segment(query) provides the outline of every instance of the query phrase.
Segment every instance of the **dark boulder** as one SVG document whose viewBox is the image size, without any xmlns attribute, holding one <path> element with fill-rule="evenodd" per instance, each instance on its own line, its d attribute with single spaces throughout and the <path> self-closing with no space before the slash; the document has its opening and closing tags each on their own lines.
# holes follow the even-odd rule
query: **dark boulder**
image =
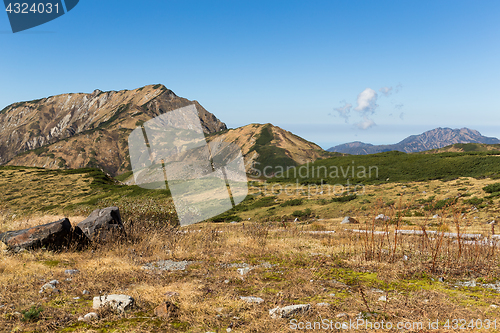
<svg viewBox="0 0 500 333">
<path fill-rule="evenodd" d="M 9 248 L 17 250 L 26 249 L 35 249 L 43 247 L 50 249 L 58 249 L 65 246 L 68 246 L 72 239 L 73 233 L 71 224 L 69 219 L 65 218 L 58 221 L 26 229 L 15 231 L 8 231 L 0 234 L 0 240 L 6 244 Z"/>
<path fill-rule="evenodd" d="M 75 232 L 82 233 L 90 240 L 93 242 L 105 242 L 116 236 L 125 236 L 125 231 L 120 215 L 118 207 L 109 207 L 107 208 L 94 210 L 89 216 L 75 227 Z"/>
</svg>

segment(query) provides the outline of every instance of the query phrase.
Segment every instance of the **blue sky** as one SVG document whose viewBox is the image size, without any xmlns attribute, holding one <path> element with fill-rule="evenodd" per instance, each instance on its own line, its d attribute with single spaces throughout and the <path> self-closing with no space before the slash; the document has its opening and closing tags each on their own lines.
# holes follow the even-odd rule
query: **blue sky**
<svg viewBox="0 0 500 333">
<path fill-rule="evenodd" d="M 479 130 L 483 135 L 500 137 L 500 1 L 376 1 L 234 0 L 230 1 L 158 0 L 129 1 L 123 0 L 82 0 L 71 12 L 51 22 L 24 32 L 12 34 L 6 13 L 0 15 L 0 109 L 15 101 L 30 100 L 66 92 L 90 92 L 95 89 L 108 90 L 133 89 L 147 84 L 162 83 L 180 96 L 197 101 L 231 127 L 237 127 L 252 123 L 273 123 L 326 148 L 345 142 L 395 143 L 410 135 L 438 127 L 468 127 Z"/>
</svg>

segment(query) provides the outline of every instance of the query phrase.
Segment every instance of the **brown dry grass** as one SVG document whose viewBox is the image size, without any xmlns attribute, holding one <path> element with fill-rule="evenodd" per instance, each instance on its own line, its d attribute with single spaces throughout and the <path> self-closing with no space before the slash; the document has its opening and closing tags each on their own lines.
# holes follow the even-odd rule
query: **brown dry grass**
<svg viewBox="0 0 500 333">
<path fill-rule="evenodd" d="M 323 221 L 312 224 L 288 224 L 286 229 L 279 224 L 242 223 L 235 225 L 218 225 L 204 224 L 186 229 L 193 232 L 179 233 L 176 228 L 136 225 L 128 228 L 130 240 L 87 249 L 80 252 L 69 251 L 57 252 L 38 251 L 15 254 L 1 252 L 0 257 L 0 304 L 6 305 L 0 309 L 0 325 L 3 331 L 130 332 L 188 331 L 192 332 L 225 331 L 228 326 L 237 332 L 281 332 L 290 330 L 290 319 L 271 319 L 267 311 L 274 307 L 306 302 L 312 305 L 312 311 L 294 318 L 305 321 L 357 319 L 358 314 L 373 313 L 369 320 L 389 322 L 457 319 L 497 318 L 498 310 L 489 306 L 500 302 L 499 294 L 484 288 L 456 288 L 454 281 L 480 278 L 490 280 L 498 276 L 498 253 L 487 247 L 463 246 L 460 255 L 458 244 L 445 240 L 407 236 L 396 241 L 391 237 L 358 235 L 346 231 L 338 223 Z M 91 312 L 91 297 L 109 293 L 123 293 L 135 298 L 137 306 L 131 312 L 121 315 L 102 310 L 100 320 L 91 324 L 77 322 L 78 316 Z M 184 271 L 160 272 L 141 269 L 144 263 L 167 259 L 196 261 Z M 176 317 L 164 320 L 154 317 L 153 309 L 164 300 L 167 291 L 175 291 L 180 295 L 170 299 L 181 308 Z M 43 307 L 39 320 L 23 322 L 14 314 L 28 309 L 34 305 Z M 42 295 L 37 292 L 43 283 L 53 279 L 60 280 L 60 294 Z M 222 264 L 243 262 L 256 267 L 243 277 L 236 270 Z M 392 231 L 395 225 L 371 223 L 369 218 L 360 227 Z M 250 305 L 239 300 L 239 296 L 260 296 L 266 301 L 260 305 Z M 335 234 L 312 234 L 302 232 L 314 229 L 338 230 Z M 81 270 L 69 282 L 64 271 L 71 268 Z M 271 268 L 259 266 L 263 261 L 273 264 Z M 329 302 L 329 307 L 316 306 L 322 302 Z M 90 290 L 90 296 L 81 295 L 83 290 Z M 345 313 L 345 318 L 335 318 L 339 313 Z M 380 296 L 385 296 L 388 301 L 379 301 Z M 444 277 L 446 282 L 439 282 L 438 277 Z"/>
<path fill-rule="evenodd" d="M 237 213 L 247 221 L 236 224 L 198 224 L 187 228 L 177 229 L 158 222 L 158 216 L 170 216 L 171 201 L 160 207 L 155 200 L 123 199 L 119 202 L 101 201 L 100 206 L 119 205 L 126 227 L 129 239 L 100 246 L 94 245 L 82 251 L 67 250 L 56 252 L 41 250 L 16 254 L 0 250 L 0 307 L 0 332 L 225 332 L 229 326 L 236 332 L 290 332 L 290 319 L 271 319 L 268 310 L 277 306 L 305 303 L 313 305 L 309 312 L 293 317 L 300 321 L 313 322 L 325 319 L 336 321 L 356 320 L 357 316 L 368 316 L 372 322 L 425 322 L 439 320 L 442 328 L 447 319 L 496 319 L 500 310 L 490 305 L 500 305 L 500 294 L 481 283 L 496 283 L 500 273 L 498 248 L 471 244 L 437 236 L 394 236 L 394 229 L 439 230 L 454 232 L 491 234 L 491 227 L 484 223 L 495 217 L 499 207 L 496 201 L 476 212 L 461 202 L 438 212 L 440 218 L 432 219 L 434 212 L 421 210 L 425 216 L 405 216 L 404 212 L 415 211 L 414 202 L 435 195 L 437 200 L 456 195 L 465 187 L 472 196 L 482 196 L 481 188 L 493 180 L 463 179 L 446 183 L 436 181 L 423 183 L 389 184 L 368 187 L 365 195 L 351 202 L 323 204 L 320 197 L 306 199 L 301 206 L 275 208 L 272 216 L 268 206 Z M 126 294 L 135 298 L 137 307 L 122 315 L 99 309 L 100 320 L 92 323 L 77 322 L 78 317 L 92 311 L 92 297 L 110 293 Z M 19 215 L 12 207 L 0 209 L 0 231 L 25 228 L 61 219 L 62 215 Z M 143 264 L 167 259 L 195 261 L 183 271 L 151 271 L 142 268 Z M 175 316 L 164 320 L 154 316 L 154 308 L 166 299 L 165 292 L 174 291 L 180 295 L 167 299 L 180 307 Z M 309 206 L 319 218 L 300 219 L 297 223 L 282 222 L 280 217 Z M 60 281 L 58 294 L 39 294 L 40 286 L 53 279 Z M 20 313 L 34 306 L 44 308 L 37 320 L 23 321 Z M 235 267 L 226 267 L 237 262 L 255 267 L 243 277 Z M 354 233 L 345 229 L 360 229 L 390 232 L 389 236 Z M 245 304 L 239 296 L 256 296 L 265 299 L 261 305 Z M 341 217 L 346 215 L 356 217 L 360 223 L 356 225 L 340 225 Z M 73 224 L 82 220 L 90 210 L 82 209 L 85 213 L 69 217 Z M 457 281 L 478 281 L 478 287 L 460 287 Z M 392 218 L 387 222 L 374 221 L 374 217 L 382 212 Z M 77 269 L 81 272 L 67 281 L 66 269 Z M 286 196 L 282 193 L 276 197 L 277 204 L 299 196 Z M 335 230 L 335 234 L 313 234 L 305 231 Z M 253 186 L 252 194 L 262 189 L 257 186 Z M 82 295 L 83 290 L 89 290 L 91 295 Z M 318 306 L 323 302 L 330 303 L 327 307 Z M 265 262 L 274 266 L 261 266 Z"/>
</svg>

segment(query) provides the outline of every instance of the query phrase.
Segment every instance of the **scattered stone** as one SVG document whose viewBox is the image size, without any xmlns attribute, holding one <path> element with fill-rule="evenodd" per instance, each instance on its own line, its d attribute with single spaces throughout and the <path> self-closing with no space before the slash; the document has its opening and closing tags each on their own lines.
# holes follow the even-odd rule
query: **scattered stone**
<svg viewBox="0 0 500 333">
<path fill-rule="evenodd" d="M 220 263 L 221 267 L 230 268 L 240 268 L 249 267 L 249 264 L 245 263 L 232 263 L 228 264 L 224 263 Z"/>
<path fill-rule="evenodd" d="M 346 313 L 340 313 L 336 315 L 336 318 L 339 318 L 348 317 L 348 314 Z"/>
<path fill-rule="evenodd" d="M 85 290 L 83 290 L 82 293 L 84 295 L 88 295 L 91 293 L 89 291 Z"/>
<path fill-rule="evenodd" d="M 316 234 L 333 234 L 336 232 L 333 230 L 327 230 L 325 231 L 302 231 L 303 233 Z"/>
<path fill-rule="evenodd" d="M 435 219 L 439 218 L 439 216 L 440 215 L 436 214 L 431 217 Z"/>
<path fill-rule="evenodd" d="M 346 284 L 342 282 L 335 280 L 331 280 L 330 282 L 332 283 L 334 288 L 348 288 L 350 287 Z"/>
<path fill-rule="evenodd" d="M 81 298 L 79 297 L 73 297 L 74 300 L 79 300 Z"/>
<path fill-rule="evenodd" d="M 491 304 L 490 307 L 495 309 L 499 307 L 498 306 L 494 304 Z"/>
<path fill-rule="evenodd" d="M 239 274 L 243 276 L 245 275 L 253 269 L 250 267 L 245 267 L 243 268 L 238 268 L 237 270 Z"/>
<path fill-rule="evenodd" d="M 383 302 L 387 301 L 387 300 L 386 296 L 380 296 L 378 299 L 378 301 L 382 301 Z"/>
<path fill-rule="evenodd" d="M 259 265 L 257 266 L 264 268 L 269 269 L 277 265 L 270 264 L 269 262 L 263 262 Z"/>
<path fill-rule="evenodd" d="M 376 235 L 389 235 L 390 233 L 391 232 L 381 231 L 366 230 L 352 229 L 346 229 L 344 230 L 356 233 L 366 233 Z"/>
<path fill-rule="evenodd" d="M 333 293 L 332 293 L 328 295 L 331 297 L 335 297 L 337 295 Z"/>
<path fill-rule="evenodd" d="M 60 283 L 56 280 L 53 280 L 48 283 L 44 284 L 41 288 L 39 292 L 40 294 L 46 292 L 44 291 L 55 292 L 59 292 L 58 288 L 57 290 L 56 288 L 57 284 L 59 284 Z"/>
<path fill-rule="evenodd" d="M 69 219 L 65 218 L 58 221 L 30 228 L 16 231 L 8 231 L 0 234 L 0 240 L 7 245 L 9 249 L 16 251 L 36 249 L 44 247 L 51 249 L 59 249 L 65 246 L 68 246 L 71 241 L 72 235 L 72 227 Z"/>
<path fill-rule="evenodd" d="M 277 307 L 273 309 L 269 310 L 269 315 L 270 313 L 271 318 L 275 319 L 280 318 L 287 318 L 296 314 L 301 313 L 307 312 L 311 308 L 310 304 L 300 304 L 298 305 L 293 305 L 282 307 Z"/>
<path fill-rule="evenodd" d="M 263 299 L 259 297 L 249 296 L 241 296 L 240 299 L 250 304 L 255 303 L 259 304 L 265 301 Z"/>
<path fill-rule="evenodd" d="M 78 271 L 80 270 L 74 269 L 67 269 L 69 270 L 65 270 L 65 274 L 70 275 L 74 275 L 80 272 Z"/>
<path fill-rule="evenodd" d="M 329 307 L 330 305 L 329 303 L 325 302 L 320 302 L 322 303 L 317 303 L 316 306 L 321 307 Z"/>
<path fill-rule="evenodd" d="M 184 261 L 177 262 L 170 260 L 158 260 L 160 261 L 145 264 L 142 268 L 145 269 L 153 270 L 168 271 L 185 270 L 186 267 L 191 264 L 195 262 L 193 261 L 188 261 L 184 260 Z"/>
<path fill-rule="evenodd" d="M 390 220 L 390 217 L 383 214 L 380 214 L 376 216 L 375 219 L 375 220 L 379 220 L 386 221 Z"/>
<path fill-rule="evenodd" d="M 168 301 L 161 304 L 155 308 L 154 313 L 157 317 L 163 318 L 166 319 L 176 317 L 178 312 L 179 308 L 178 306 L 171 302 Z"/>
<path fill-rule="evenodd" d="M 94 320 L 98 320 L 99 318 L 98 314 L 94 312 L 90 312 L 83 316 L 83 321 L 89 322 Z"/>
<path fill-rule="evenodd" d="M 351 217 L 347 216 L 342 220 L 341 224 L 358 224 L 359 222 L 355 219 Z"/>
<path fill-rule="evenodd" d="M 118 207 L 106 207 L 108 208 L 94 210 L 86 219 L 79 223 L 77 225 L 75 229 L 78 229 L 93 242 L 105 242 L 118 235 L 125 235 L 124 227 L 120 215 Z"/>
<path fill-rule="evenodd" d="M 226 284 L 229 284 L 231 282 L 229 281 L 231 280 L 228 279 L 224 280 L 225 285 Z"/>
<path fill-rule="evenodd" d="M 168 291 L 164 294 L 167 298 L 179 296 L 179 293 L 178 293 L 174 291 Z"/>
<path fill-rule="evenodd" d="M 119 312 L 123 312 L 133 307 L 134 305 L 134 300 L 132 297 L 125 295 L 119 295 L 114 294 L 110 295 L 98 296 L 93 298 L 93 308 L 98 309 L 102 307 L 108 306 L 112 309 Z"/>
</svg>

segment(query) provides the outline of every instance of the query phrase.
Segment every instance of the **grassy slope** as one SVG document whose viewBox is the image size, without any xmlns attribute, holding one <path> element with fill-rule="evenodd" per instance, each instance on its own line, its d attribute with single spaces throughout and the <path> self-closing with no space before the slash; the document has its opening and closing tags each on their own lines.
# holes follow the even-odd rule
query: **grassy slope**
<svg viewBox="0 0 500 333">
<path fill-rule="evenodd" d="M 480 232 L 488 236 L 491 228 L 483 223 L 498 213 L 498 197 L 489 198 L 483 187 L 498 181 L 490 179 L 463 178 L 447 182 L 437 181 L 376 184 L 367 186 L 365 193 L 344 201 L 332 194 L 310 195 L 299 193 L 288 195 L 283 191 L 272 193 L 265 183 L 251 182 L 249 199 L 229 213 L 248 221 L 243 224 L 197 224 L 186 229 L 202 229 L 200 233 L 178 233 L 164 225 L 176 218 L 168 192 L 120 186 L 97 170 L 50 170 L 4 167 L 1 171 L 0 231 L 7 230 L 14 220 L 29 218 L 12 213 L 39 214 L 62 212 L 87 215 L 92 208 L 119 205 L 130 239 L 126 242 L 91 248 L 82 252 L 64 251 L 56 253 L 41 250 L 22 254 L 8 254 L 0 251 L 0 305 L 0 326 L 8 331 L 47 332 L 149 332 L 156 331 L 189 332 L 224 331 L 230 326 L 241 332 L 279 332 L 288 330 L 289 320 L 270 320 L 268 310 L 276 306 L 303 303 L 313 304 L 312 311 L 296 318 L 304 321 L 356 319 L 357 314 L 371 312 L 371 321 L 441 321 L 441 329 L 447 319 L 496 319 L 500 310 L 489 306 L 500 303 L 500 295 L 485 287 L 455 287 L 456 281 L 474 280 L 480 283 L 494 283 L 500 275 L 498 253 L 482 247 L 459 245 L 447 240 L 412 237 L 401 239 L 382 237 L 368 238 L 345 232 L 345 228 L 374 228 L 378 230 L 393 230 L 395 220 L 403 228 L 425 228 L 454 231 L 457 220 L 463 232 Z M 93 323 L 78 323 L 77 317 L 92 311 L 92 297 L 102 293 L 125 293 L 136 298 L 137 307 L 125 316 L 99 310 L 100 320 Z M 141 269 L 142 264 L 161 259 L 198 261 L 184 271 L 153 273 Z M 153 316 L 153 308 L 162 302 L 166 291 L 177 291 L 180 295 L 170 300 L 179 306 L 179 312 L 165 321 Z M 255 266 L 264 261 L 273 264 L 272 268 L 256 267 L 243 278 L 235 268 L 225 268 L 219 264 L 243 262 Z M 60 293 L 42 297 L 37 291 L 44 282 L 53 279 L 61 280 Z M 462 196 L 454 210 L 464 211 L 466 219 L 457 219 L 450 208 L 444 211 L 446 199 L 455 197 L 459 192 Z M 26 316 L 15 314 L 34 307 L 44 309 L 36 319 L 22 321 Z M 257 296 L 265 299 L 262 305 L 248 305 L 239 300 L 239 296 Z M 356 217 L 362 224 L 347 227 L 338 223 L 345 214 Z M 373 217 L 380 213 L 391 215 L 393 222 L 373 224 Z M 64 270 L 76 267 L 81 272 L 67 282 Z M 336 234 L 320 235 L 301 233 L 307 231 L 335 230 Z M 291 222 L 297 217 L 299 221 L 281 224 L 282 217 Z M 310 215 L 294 214 L 309 209 Z M 348 317 L 337 319 L 338 313 L 345 313 Z M 89 296 L 80 294 L 85 289 L 91 291 Z M 329 302 L 329 307 L 318 306 L 322 302 Z M 46 212 L 42 207 L 56 205 Z M 436 213 L 441 219 L 428 218 Z M 438 282 L 438 277 L 444 277 L 446 282 Z M 386 295 L 387 302 L 379 300 Z"/>
<path fill-rule="evenodd" d="M 400 152 L 390 152 L 368 155 L 358 155 L 334 157 L 317 161 L 306 166 L 309 170 L 304 169 L 302 173 L 306 177 L 300 177 L 299 173 L 292 170 L 280 177 L 273 179 L 273 181 L 292 182 L 298 181 L 302 183 L 320 183 L 320 181 L 331 184 L 345 183 L 348 178 L 351 183 L 361 183 L 366 184 L 384 181 L 388 179 L 392 182 L 420 181 L 436 179 L 453 179 L 459 177 L 469 177 L 496 176 L 500 175 L 500 157 L 494 152 L 452 152 L 433 154 L 407 154 Z M 372 173 L 368 173 L 371 167 Z M 338 177 L 336 172 L 332 175 L 338 169 Z M 325 168 L 327 173 L 325 178 Z M 352 173 L 354 168 L 354 178 Z"/>
</svg>

